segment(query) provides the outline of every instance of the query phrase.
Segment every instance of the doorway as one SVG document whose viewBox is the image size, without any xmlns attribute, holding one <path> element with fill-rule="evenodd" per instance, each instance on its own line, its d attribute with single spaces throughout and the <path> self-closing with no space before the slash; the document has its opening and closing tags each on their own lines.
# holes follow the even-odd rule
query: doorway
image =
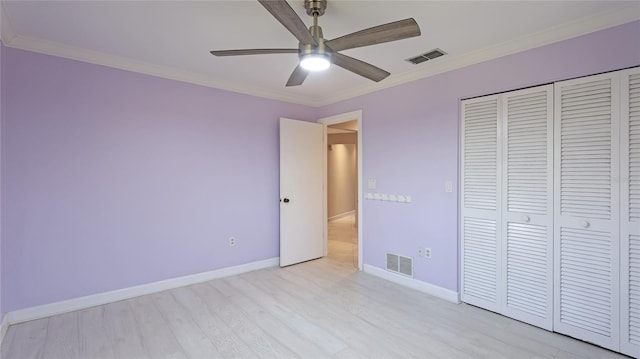
<svg viewBox="0 0 640 359">
<path fill-rule="evenodd" d="M 326 125 L 326 154 L 325 158 L 326 178 L 326 198 L 325 202 L 326 224 L 326 238 L 325 255 L 353 268 L 362 269 L 362 210 L 361 206 L 362 194 L 361 182 L 362 166 L 362 143 L 361 136 L 362 114 L 360 110 L 326 118 L 317 121 Z"/>
<path fill-rule="evenodd" d="M 357 136 L 358 120 L 353 120 L 346 122 L 334 124 L 327 127 L 327 179 L 328 255 L 332 258 L 344 263 L 349 263 L 357 269 L 358 261 L 357 209 L 358 205 L 357 190 L 358 177 L 357 168 Z"/>
</svg>

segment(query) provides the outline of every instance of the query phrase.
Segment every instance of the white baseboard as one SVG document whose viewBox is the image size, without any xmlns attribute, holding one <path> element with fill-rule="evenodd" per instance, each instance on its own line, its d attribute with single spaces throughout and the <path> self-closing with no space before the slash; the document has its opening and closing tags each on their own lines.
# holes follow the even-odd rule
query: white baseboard
<svg viewBox="0 0 640 359">
<path fill-rule="evenodd" d="M 8 315 L 6 314 L 1 318 L 0 323 L 0 348 L 1 350 L 3 340 L 7 331 L 9 325 L 8 320 Z"/>
<path fill-rule="evenodd" d="M 328 221 L 333 221 L 342 218 L 352 215 L 356 214 L 356 210 L 352 210 L 352 211 L 345 212 L 328 218 Z"/>
<path fill-rule="evenodd" d="M 100 305 L 149 294 L 180 287 L 203 282 L 210 280 L 234 275 L 279 265 L 279 257 L 268 259 L 196 274 L 164 280 L 132 287 L 76 298 L 58 302 L 22 309 L 10 312 L 5 315 L 5 321 L 9 324 L 14 324 L 47 317 Z"/>
<path fill-rule="evenodd" d="M 410 288 L 417 290 L 454 303 L 460 303 L 459 293 L 454 291 L 418 280 L 393 273 L 377 267 L 366 264 L 364 264 L 364 271 L 370 274 Z"/>
</svg>

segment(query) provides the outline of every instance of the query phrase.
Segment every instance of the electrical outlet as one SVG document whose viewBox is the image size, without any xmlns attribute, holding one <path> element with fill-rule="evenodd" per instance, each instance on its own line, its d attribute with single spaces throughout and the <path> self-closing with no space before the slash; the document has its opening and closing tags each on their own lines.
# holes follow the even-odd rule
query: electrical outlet
<svg viewBox="0 0 640 359">
<path fill-rule="evenodd" d="M 431 250 L 430 248 L 424 248 L 424 257 L 427 258 L 431 258 L 432 255 Z"/>
<path fill-rule="evenodd" d="M 424 257 L 424 248 L 422 247 L 418 247 L 418 256 L 420 257 Z"/>
<path fill-rule="evenodd" d="M 236 241 L 235 237 L 230 237 L 229 240 L 229 246 L 235 246 L 236 242 Z"/>
</svg>

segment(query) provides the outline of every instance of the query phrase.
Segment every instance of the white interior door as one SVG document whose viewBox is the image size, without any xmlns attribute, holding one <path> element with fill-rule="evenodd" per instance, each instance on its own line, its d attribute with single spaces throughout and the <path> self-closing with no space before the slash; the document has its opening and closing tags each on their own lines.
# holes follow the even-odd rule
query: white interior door
<svg viewBox="0 0 640 359">
<path fill-rule="evenodd" d="M 501 233 L 500 229 L 501 209 L 500 203 L 501 189 L 500 185 L 501 161 L 500 154 L 501 140 L 498 135 L 501 131 L 499 119 L 502 111 L 500 96 L 495 95 L 463 101 L 462 106 L 461 177 L 461 247 L 462 251 L 461 266 L 461 297 L 462 301 L 490 310 L 498 312 L 501 307 L 502 280 L 500 276 L 501 251 L 499 249 Z"/>
<path fill-rule="evenodd" d="M 323 209 L 325 195 L 323 186 L 324 178 L 323 164 L 324 132 L 321 124 L 281 118 L 280 123 L 280 266 L 286 266 L 322 257 L 324 253 L 324 243 L 323 239 L 324 221 Z"/>
<path fill-rule="evenodd" d="M 461 180 L 461 238 L 462 256 L 461 265 L 462 301 L 503 314 L 522 321 L 551 330 L 553 309 L 553 126 L 553 85 L 548 85 L 462 101 Z"/>
<path fill-rule="evenodd" d="M 634 357 L 640 357 L 640 67 L 622 72 L 621 87 L 621 177 L 621 255 L 621 352 Z"/>
<path fill-rule="evenodd" d="M 555 163 L 554 257 L 555 272 L 554 289 L 554 330 L 584 340 L 615 350 L 619 349 L 619 207 L 619 91 L 617 74 L 605 74 L 555 83 Z"/>
<path fill-rule="evenodd" d="M 553 324 L 553 132 L 553 85 L 546 85 L 504 94 L 503 109 L 503 143 L 502 206 L 502 275 L 504 288 L 502 313 L 510 317 L 550 330 Z"/>
</svg>

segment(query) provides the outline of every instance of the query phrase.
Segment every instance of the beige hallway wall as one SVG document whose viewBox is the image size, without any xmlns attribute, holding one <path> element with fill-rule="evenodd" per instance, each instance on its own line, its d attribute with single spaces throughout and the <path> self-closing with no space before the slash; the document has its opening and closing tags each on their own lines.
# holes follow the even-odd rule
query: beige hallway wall
<svg viewBox="0 0 640 359">
<path fill-rule="evenodd" d="M 338 134 L 336 135 L 329 135 L 329 143 L 332 143 L 327 151 L 328 187 L 328 198 L 327 202 L 329 219 L 336 216 L 356 210 L 357 184 L 357 147 L 354 140 L 345 136 L 351 136 L 356 137 L 356 134 Z M 348 143 L 336 143 L 332 141 L 332 136 L 338 136 L 342 137 L 343 141 Z"/>
</svg>

